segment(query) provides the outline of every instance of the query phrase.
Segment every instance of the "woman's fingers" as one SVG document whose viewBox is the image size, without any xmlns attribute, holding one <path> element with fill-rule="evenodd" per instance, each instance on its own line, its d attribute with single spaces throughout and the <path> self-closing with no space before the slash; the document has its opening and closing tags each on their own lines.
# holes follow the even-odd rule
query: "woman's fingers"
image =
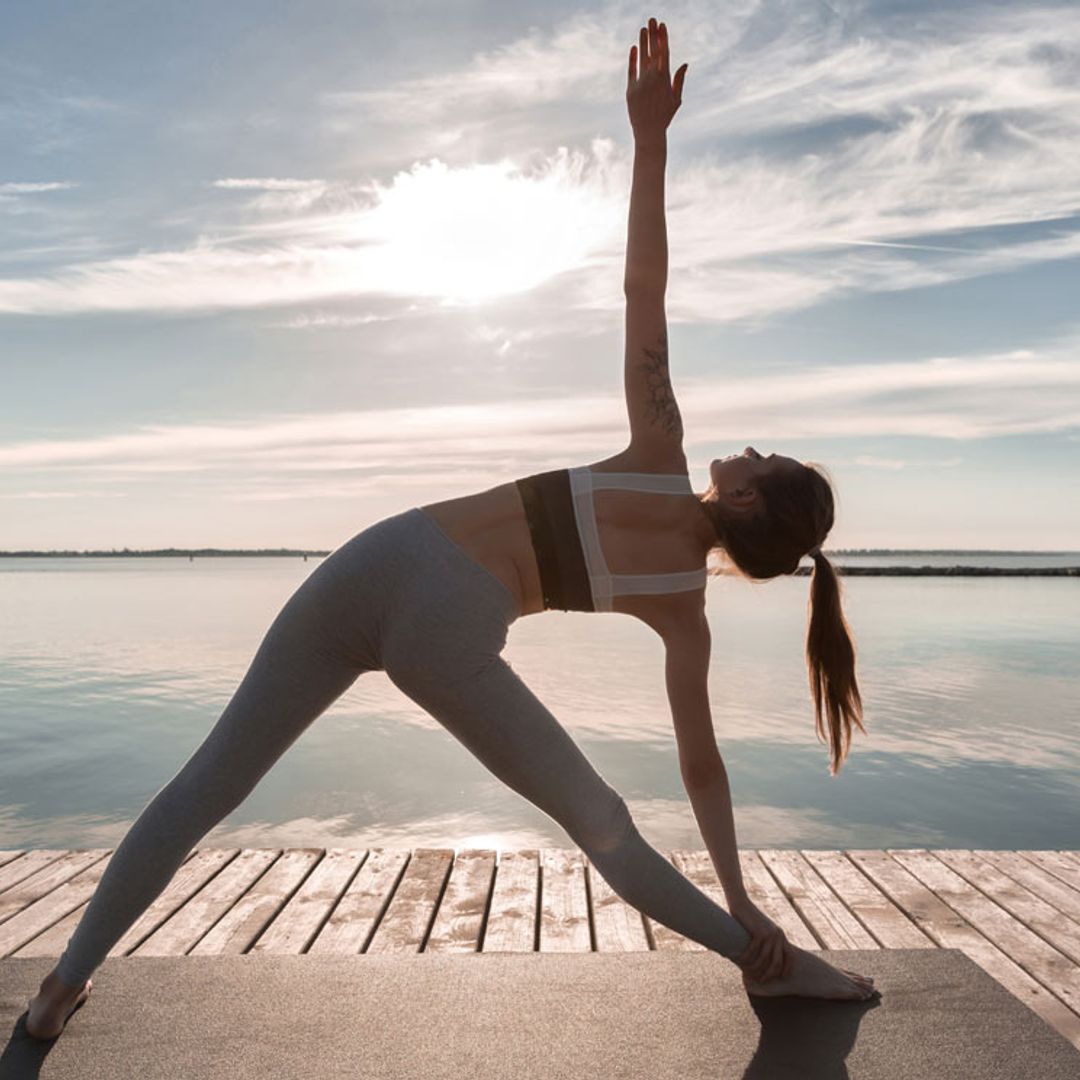
<svg viewBox="0 0 1080 1080">
<path fill-rule="evenodd" d="M 770 979 L 781 977 L 784 958 L 783 939 L 778 936 L 775 941 L 770 964 L 769 975 Z"/>
<path fill-rule="evenodd" d="M 683 83 L 688 66 L 685 62 L 676 73 L 673 85 L 673 91 L 677 108 L 681 104 Z"/>
<path fill-rule="evenodd" d="M 670 56 L 666 24 L 658 23 L 655 18 L 650 18 L 647 27 L 641 27 L 639 33 L 639 42 L 637 48 L 637 70 L 634 66 L 633 46 L 631 52 L 630 79 L 633 80 L 646 71 L 654 69 L 667 76 L 670 72 Z"/>
<path fill-rule="evenodd" d="M 761 938 L 754 937 L 751 942 L 745 954 L 740 958 L 743 970 L 749 974 L 751 978 L 756 978 L 758 973 Z"/>
<path fill-rule="evenodd" d="M 629 59 L 627 90 L 628 94 L 632 88 L 636 79 L 636 55 L 637 51 L 636 46 L 631 46 L 630 50 Z"/>
<path fill-rule="evenodd" d="M 775 947 L 776 939 L 771 936 L 767 941 L 763 953 L 761 965 L 761 977 L 762 981 L 768 981 L 774 977 L 775 955 Z"/>
</svg>

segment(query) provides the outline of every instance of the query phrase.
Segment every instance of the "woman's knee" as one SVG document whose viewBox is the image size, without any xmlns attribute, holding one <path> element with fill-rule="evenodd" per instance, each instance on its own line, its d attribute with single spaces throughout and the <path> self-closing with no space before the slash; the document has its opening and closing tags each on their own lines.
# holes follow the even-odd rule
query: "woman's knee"
<svg viewBox="0 0 1080 1080">
<path fill-rule="evenodd" d="M 567 832 L 584 852 L 606 853 L 614 850 L 636 829 L 626 802 L 620 794 L 609 786 L 605 795 L 597 800 L 589 799 L 582 812 L 575 815 L 571 821 L 564 823 Z"/>
</svg>

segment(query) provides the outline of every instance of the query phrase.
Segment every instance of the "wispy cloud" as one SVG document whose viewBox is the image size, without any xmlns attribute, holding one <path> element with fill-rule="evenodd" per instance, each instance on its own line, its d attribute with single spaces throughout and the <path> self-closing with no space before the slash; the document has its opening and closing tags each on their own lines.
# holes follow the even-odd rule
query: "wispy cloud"
<svg viewBox="0 0 1080 1080">
<path fill-rule="evenodd" d="M 77 187 L 77 183 L 70 181 L 47 181 L 43 182 L 9 181 L 0 183 L 0 207 L 8 214 L 40 213 L 45 204 L 32 197 L 71 189 Z"/>
<path fill-rule="evenodd" d="M 708 322 L 756 321 L 855 293 L 942 284 L 1080 255 L 1080 126 L 1080 88 L 1073 59 L 1080 48 L 1080 9 L 987 7 L 976 20 L 928 10 L 917 26 L 874 20 L 863 8 L 844 21 L 825 5 L 802 8 L 745 1 L 718 15 L 713 4 L 678 3 L 666 17 L 691 65 L 686 101 L 673 129 L 688 151 L 669 167 L 670 316 Z M 636 7 L 618 3 L 563 19 L 550 34 L 534 28 L 524 37 L 417 79 L 323 95 L 323 105 L 335 115 L 357 110 L 368 120 L 445 134 L 464 117 L 498 137 L 503 123 L 528 121 L 530 143 L 491 163 L 414 162 L 387 181 L 240 176 L 209 181 L 216 191 L 244 193 L 234 226 L 203 230 L 190 246 L 73 264 L 44 276 L 0 280 L 0 312 L 196 311 L 385 296 L 470 304 L 547 288 L 562 310 L 588 311 L 618 303 L 631 166 L 621 105 L 626 27 L 639 21 Z M 593 107 L 600 130 L 612 123 L 611 101 L 619 104 L 620 140 L 592 136 L 588 149 L 537 150 L 557 140 L 565 117 Z M 755 146 L 747 137 L 815 130 L 813 152 L 797 153 L 782 140 Z"/>
<path fill-rule="evenodd" d="M 72 181 L 51 181 L 49 182 L 6 182 L 0 183 L 0 196 L 9 196 L 40 193 L 69 189 L 78 186 Z"/>
<path fill-rule="evenodd" d="M 262 178 L 224 178 L 213 181 L 210 186 L 219 189 L 261 192 L 246 203 L 247 208 L 255 210 L 281 213 L 302 214 L 308 212 L 322 201 L 332 186 L 325 180 L 315 179 Z"/>
<path fill-rule="evenodd" d="M 291 491 L 295 497 L 310 497 L 309 481 L 288 489 L 277 483 L 284 476 L 324 474 L 333 489 L 393 490 L 414 481 L 429 483 L 433 474 L 492 482 L 508 468 L 543 469 L 566 459 L 605 453 L 627 436 L 625 405 L 619 396 L 581 396 L 277 416 L 230 424 L 148 424 L 135 431 L 75 439 L 34 440 L 0 445 L 0 467 L 11 476 L 32 471 L 79 470 L 104 477 L 190 471 L 243 477 L 246 494 Z M 991 355 L 821 367 L 814 370 L 744 376 L 736 384 L 684 379 L 678 388 L 690 457 L 750 432 L 760 439 L 908 436 L 958 440 L 1028 432 L 1063 432 L 1080 425 L 1080 369 L 1067 348 L 1059 354 L 1038 354 L 1025 350 Z M 866 455 L 855 460 L 870 467 L 902 469 L 901 459 Z M 938 464 L 957 464 L 956 456 Z"/>
<path fill-rule="evenodd" d="M 312 314 L 301 314 L 285 321 L 268 323 L 268 327 L 286 329 L 332 329 L 353 328 L 392 320 L 392 316 L 370 314 L 358 315 L 337 314 L 316 312 Z"/>
<path fill-rule="evenodd" d="M 97 499 L 104 498 L 108 499 L 129 497 L 126 492 L 81 490 L 65 490 L 41 491 L 35 490 L 4 493 L 0 491 L 0 499 L 35 500 L 62 499 L 84 499 L 88 498 Z"/>
<path fill-rule="evenodd" d="M 890 470 L 897 470 L 905 468 L 907 463 L 904 460 L 878 457 L 871 455 L 859 455 L 854 458 L 856 464 L 874 468 L 882 468 Z"/>
<path fill-rule="evenodd" d="M 326 187 L 326 181 L 317 179 L 257 178 L 225 178 L 214 180 L 210 186 L 227 189 L 277 191 L 300 191 L 307 190 L 313 187 L 322 188 Z"/>
<path fill-rule="evenodd" d="M 249 230 L 242 247 L 205 238 L 187 250 L 146 253 L 78 265 L 49 278 L 0 280 L 0 311 L 45 313 L 140 310 L 195 310 L 298 302 L 349 296 L 434 297 L 463 303 L 526 291 L 565 271 L 588 265 L 598 247 L 610 234 L 618 208 L 597 189 L 604 177 L 589 183 L 583 176 L 594 163 L 601 174 L 610 147 L 599 146 L 592 157 L 561 151 L 528 173 L 507 162 L 452 170 L 438 160 L 397 175 L 389 188 L 373 183 L 374 204 L 368 209 L 328 217 L 324 215 Z"/>
</svg>

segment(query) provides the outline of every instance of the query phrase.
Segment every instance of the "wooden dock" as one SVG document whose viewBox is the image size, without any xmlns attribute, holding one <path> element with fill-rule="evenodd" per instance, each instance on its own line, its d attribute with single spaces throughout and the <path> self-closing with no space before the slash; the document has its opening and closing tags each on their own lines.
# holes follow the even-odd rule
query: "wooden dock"
<svg viewBox="0 0 1080 1080">
<path fill-rule="evenodd" d="M 245 953 L 313 954 L 693 950 L 704 948 L 622 902 L 579 849 L 508 850 L 435 848 L 401 849 L 198 849 L 191 852 L 164 892 L 120 940 L 109 956 L 231 955 Z M 743 877 L 752 898 L 795 945 L 812 950 L 944 948 L 959 949 L 1080 1049 L 1080 851 L 844 850 L 765 849 L 740 851 Z M 0 957 L 58 957 L 81 917 L 113 850 L 0 850 Z M 726 902 L 707 851 L 681 850 L 664 853 L 679 870 L 723 906 Z"/>
</svg>

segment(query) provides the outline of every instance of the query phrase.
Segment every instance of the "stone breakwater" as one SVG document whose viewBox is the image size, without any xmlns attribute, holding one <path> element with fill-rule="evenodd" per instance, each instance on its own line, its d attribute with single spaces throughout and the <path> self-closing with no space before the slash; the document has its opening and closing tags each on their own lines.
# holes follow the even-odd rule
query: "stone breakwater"
<svg viewBox="0 0 1080 1080">
<path fill-rule="evenodd" d="M 1019 567 L 1011 568 L 968 566 L 918 566 L 870 567 L 858 566 L 846 567 L 840 564 L 834 564 L 839 576 L 1000 576 L 1010 577 L 1023 576 L 1047 576 L 1080 577 L 1080 567 Z M 808 576 L 814 568 L 801 566 L 793 573 L 797 576 Z"/>
</svg>

